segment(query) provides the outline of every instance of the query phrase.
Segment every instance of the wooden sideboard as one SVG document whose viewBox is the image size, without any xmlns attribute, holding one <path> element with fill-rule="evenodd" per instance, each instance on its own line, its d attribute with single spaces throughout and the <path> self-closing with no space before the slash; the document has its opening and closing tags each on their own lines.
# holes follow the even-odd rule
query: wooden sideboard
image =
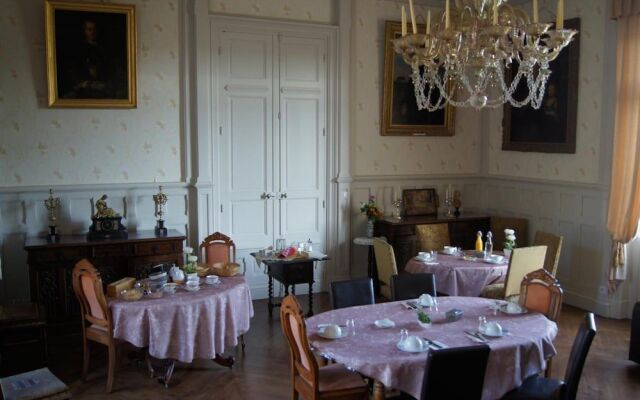
<svg viewBox="0 0 640 400">
<path fill-rule="evenodd" d="M 79 321 L 79 305 L 73 292 L 71 276 L 75 263 L 84 258 L 90 260 L 98 269 L 105 285 L 126 276 L 139 278 L 146 277 L 152 266 L 163 263 L 183 265 L 182 247 L 186 236 L 175 230 L 169 230 L 167 236 L 157 237 L 153 231 L 130 232 L 127 239 L 92 241 L 87 240 L 86 235 L 62 235 L 58 242 L 49 242 L 44 238 L 27 238 L 24 247 L 28 254 L 31 300 L 45 307 L 48 324 Z"/>
<path fill-rule="evenodd" d="M 415 225 L 430 224 L 448 223 L 450 242 L 451 246 L 458 246 L 464 249 L 473 249 L 475 246 L 476 235 L 477 231 L 481 231 L 485 234 L 490 228 L 490 217 L 482 215 L 475 215 L 470 214 L 455 218 L 451 218 L 432 216 L 406 217 L 401 220 L 386 218 L 375 222 L 374 236 L 382 236 L 386 237 L 388 242 L 393 246 L 398 270 L 402 271 L 409 260 L 417 254 Z"/>
</svg>

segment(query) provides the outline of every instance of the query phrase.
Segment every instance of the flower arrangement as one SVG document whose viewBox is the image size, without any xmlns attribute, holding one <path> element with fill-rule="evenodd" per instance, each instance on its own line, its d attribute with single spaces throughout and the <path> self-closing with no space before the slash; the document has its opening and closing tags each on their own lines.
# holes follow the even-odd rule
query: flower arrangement
<svg viewBox="0 0 640 400">
<path fill-rule="evenodd" d="M 193 248 L 189 247 L 185 247 L 183 250 L 186 260 L 185 265 L 183 269 L 185 273 L 185 274 L 189 274 L 196 273 L 197 263 L 198 258 L 197 256 L 192 254 L 193 252 Z"/>
<path fill-rule="evenodd" d="M 516 239 L 515 232 L 513 229 L 506 229 L 504 230 L 505 236 L 505 241 L 503 247 L 504 249 L 508 250 L 512 250 L 517 247 L 516 243 Z"/>
<path fill-rule="evenodd" d="M 375 200 L 375 196 L 369 195 L 368 201 L 365 203 L 361 203 L 360 210 L 361 214 L 365 215 L 369 221 L 374 221 L 384 216 L 384 213 L 382 209 L 378 207 Z"/>
</svg>

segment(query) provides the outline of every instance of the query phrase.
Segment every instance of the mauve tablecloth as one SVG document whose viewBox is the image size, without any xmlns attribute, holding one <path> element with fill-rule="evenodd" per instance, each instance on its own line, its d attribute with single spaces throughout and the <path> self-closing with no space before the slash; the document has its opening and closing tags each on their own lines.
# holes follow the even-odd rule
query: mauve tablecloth
<svg viewBox="0 0 640 400">
<path fill-rule="evenodd" d="M 119 299 L 112 300 L 108 303 L 112 313 L 114 337 L 128 342 L 138 347 L 148 347 L 151 356 L 161 359 L 173 359 L 188 363 L 196 358 L 205 359 L 213 359 L 216 354 L 224 352 L 226 346 L 237 346 L 238 336 L 248 331 L 253 311 L 250 290 L 243 276 L 235 277 L 221 277 L 218 285 L 210 286 L 202 283 L 199 291 L 190 293 L 181 288 L 174 294 L 166 294 L 160 299 L 144 298 L 138 301 L 130 302 Z"/>
<path fill-rule="evenodd" d="M 483 399 L 498 399 L 510 390 L 520 385 L 523 379 L 544 370 L 547 358 L 556 354 L 553 341 L 557 334 L 557 325 L 540 314 L 508 315 L 499 312 L 495 317 L 489 307 L 495 301 L 487 299 L 464 297 L 439 297 L 439 311 L 430 313 L 433 323 L 429 328 L 420 328 L 415 311 L 406 309 L 401 301 L 340 309 L 319 314 L 306 320 L 310 343 L 317 351 L 365 375 L 378 380 L 387 387 L 399 389 L 419 398 L 427 353 L 409 353 L 398 350 L 396 346 L 401 328 L 407 329 L 410 335 L 416 335 L 439 341 L 450 347 L 467 346 L 476 344 L 464 335 L 463 330 L 477 330 L 479 316 L 484 315 L 488 321 L 497 321 L 511 333 L 501 338 L 490 340 L 489 345 L 491 349 L 485 377 Z M 336 340 L 326 340 L 317 335 L 317 325 L 323 323 L 344 324 L 348 318 L 355 318 L 355 335 Z M 465 312 L 461 320 L 450 323 L 445 322 L 445 311 L 457 307 Z M 388 318 L 395 322 L 396 327 L 387 329 L 375 328 L 374 320 Z M 464 377 L 460 377 L 460 383 L 464 383 Z"/>
<path fill-rule="evenodd" d="M 458 256 L 454 256 L 438 254 L 437 259 L 437 264 L 428 264 L 412 258 L 407 264 L 404 271 L 411 273 L 434 273 L 436 282 L 436 291 L 447 294 L 451 296 L 466 296 L 475 297 L 479 296 L 485 286 L 494 283 L 499 283 L 504 281 L 507 273 L 508 264 L 499 265 L 489 264 L 482 261 L 467 261 Z"/>
</svg>

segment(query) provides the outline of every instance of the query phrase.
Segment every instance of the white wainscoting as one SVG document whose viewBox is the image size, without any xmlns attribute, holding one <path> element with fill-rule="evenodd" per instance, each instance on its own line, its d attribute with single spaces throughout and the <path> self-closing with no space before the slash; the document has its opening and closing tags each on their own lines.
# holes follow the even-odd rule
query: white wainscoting
<svg viewBox="0 0 640 400">
<path fill-rule="evenodd" d="M 30 297 L 27 256 L 23 248 L 25 238 L 33 236 L 43 236 L 47 234 L 48 216 L 43 202 L 48 196 L 48 187 L 14 187 L 0 189 L 0 257 L 2 261 L 0 288 L 0 302 L 15 302 L 28 301 Z M 152 197 L 158 190 L 158 184 L 112 184 L 100 185 L 53 186 L 54 195 L 62 200 L 58 218 L 58 230 L 63 234 L 85 234 L 89 229 L 95 201 L 104 194 L 108 195 L 107 203 L 124 217 L 123 222 L 129 231 L 153 229 L 156 222 L 154 214 L 155 207 Z M 166 226 L 189 235 L 189 187 L 184 183 L 162 183 L 163 190 L 169 197 L 166 209 Z"/>
<path fill-rule="evenodd" d="M 532 243 L 535 231 L 540 230 L 557 233 L 564 236 L 564 241 L 557 276 L 563 287 L 565 303 L 595 312 L 600 315 L 618 318 L 626 317 L 627 301 L 618 296 L 610 297 L 607 292 L 608 272 L 608 265 L 610 258 L 611 240 L 606 228 L 606 214 L 608 198 L 608 188 L 604 185 L 586 185 L 567 182 L 547 182 L 527 181 L 504 178 L 486 178 L 483 185 L 483 201 L 486 212 L 492 215 L 523 217 L 529 219 L 529 234 L 528 243 Z"/>
</svg>

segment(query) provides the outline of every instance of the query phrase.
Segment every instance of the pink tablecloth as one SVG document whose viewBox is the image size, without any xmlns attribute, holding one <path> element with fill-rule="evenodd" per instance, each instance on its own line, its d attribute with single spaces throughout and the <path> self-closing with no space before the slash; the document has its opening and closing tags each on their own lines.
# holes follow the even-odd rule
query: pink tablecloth
<svg viewBox="0 0 640 400">
<path fill-rule="evenodd" d="M 467 261 L 457 256 L 453 256 L 438 254 L 437 259 L 437 264 L 425 263 L 412 258 L 407 264 L 404 271 L 411 273 L 434 273 L 436 282 L 436 291 L 447 294 L 451 296 L 468 296 L 475 297 L 479 296 L 485 286 L 494 283 L 499 283 L 504 281 L 506 276 L 508 264 L 499 265 L 489 264 L 482 261 Z"/>
<path fill-rule="evenodd" d="M 223 353 L 226 346 L 237 346 L 238 336 L 248 331 L 253 313 L 250 290 L 243 276 L 227 278 L 221 278 L 220 284 L 213 286 L 202 284 L 198 292 L 190 292 L 180 289 L 174 294 L 166 294 L 160 299 L 144 298 L 138 301 L 130 302 L 118 299 L 108 302 L 112 315 L 115 338 L 124 340 L 138 347 L 148 347 L 150 356 L 162 359 L 175 359 L 187 363 L 196 358 L 213 359 L 217 353 Z"/>
<path fill-rule="evenodd" d="M 340 309 L 319 314 L 306 320 L 311 345 L 319 352 L 367 376 L 377 379 L 388 387 L 399 389 L 419 398 L 427 353 L 407 353 L 396 349 L 400 329 L 407 329 L 410 335 L 416 335 L 439 341 L 450 347 L 475 345 L 475 343 L 464 335 L 463 330 L 477 330 L 478 316 L 485 315 L 488 321 L 497 321 L 511 333 L 507 336 L 491 340 L 489 344 L 491 349 L 486 372 L 483 399 L 495 399 L 521 384 L 523 379 L 544 370 L 546 358 L 557 354 L 552 342 L 557 334 L 557 325 L 538 313 L 513 316 L 500 313 L 494 316 L 489 307 L 494 301 L 486 299 L 463 297 L 440 297 L 439 302 L 439 311 L 430 313 L 434 322 L 429 328 L 420 328 L 415 311 L 406 309 L 401 302 L 386 303 Z M 336 340 L 323 339 L 316 334 L 318 324 L 325 323 L 344 324 L 348 318 L 355 318 L 355 335 Z M 450 323 L 444 322 L 444 312 L 452 308 L 459 308 L 465 312 L 461 320 Z M 376 328 L 373 321 L 387 317 L 395 322 L 396 328 L 383 329 Z"/>
</svg>

